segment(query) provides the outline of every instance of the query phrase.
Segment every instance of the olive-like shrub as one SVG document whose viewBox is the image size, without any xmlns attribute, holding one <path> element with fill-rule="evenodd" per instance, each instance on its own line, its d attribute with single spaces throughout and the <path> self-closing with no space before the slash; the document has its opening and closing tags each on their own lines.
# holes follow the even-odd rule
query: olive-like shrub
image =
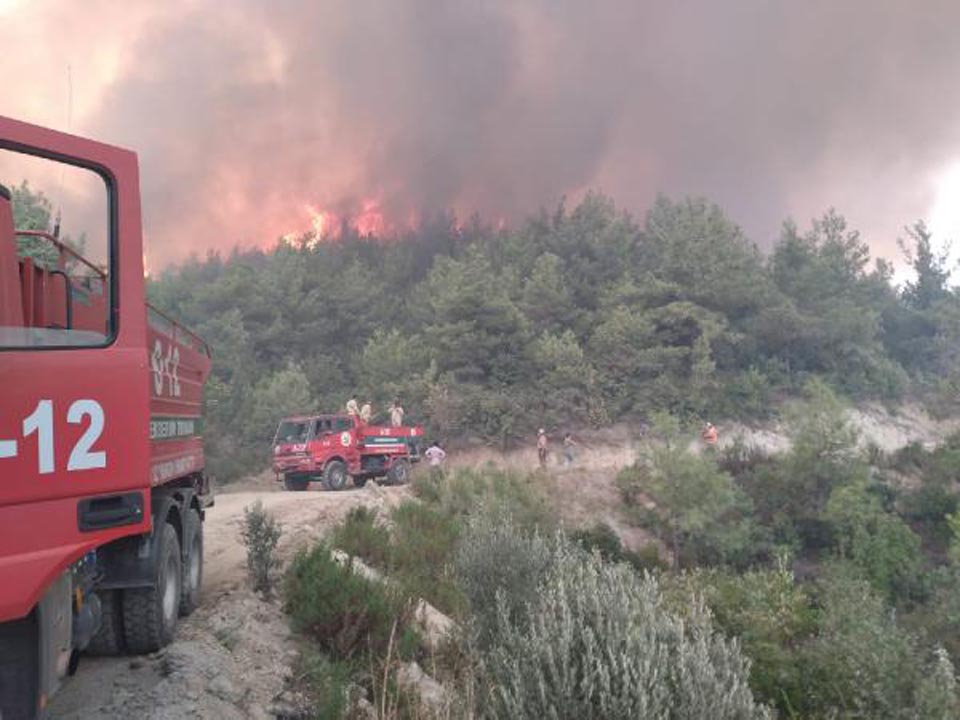
<svg viewBox="0 0 960 720">
<path fill-rule="evenodd" d="M 550 544 L 550 557 L 536 595 L 517 617 L 501 592 L 496 629 L 483 658 L 487 686 L 486 715 L 497 718 L 555 718 L 559 720 L 658 718 L 669 720 L 749 720 L 771 717 L 768 709 L 755 701 L 748 684 L 749 665 L 736 640 L 728 640 L 713 630 L 708 612 L 701 605 L 684 620 L 671 612 L 662 603 L 658 583 L 652 576 L 639 574 L 628 565 L 607 563 L 597 554 L 587 554 L 559 534 Z"/>
</svg>

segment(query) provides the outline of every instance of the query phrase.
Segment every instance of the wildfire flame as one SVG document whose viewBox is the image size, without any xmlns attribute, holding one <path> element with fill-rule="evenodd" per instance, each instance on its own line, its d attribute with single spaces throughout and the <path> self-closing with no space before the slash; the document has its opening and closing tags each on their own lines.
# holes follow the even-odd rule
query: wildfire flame
<svg viewBox="0 0 960 720">
<path fill-rule="evenodd" d="M 387 237 L 396 233 L 400 229 L 397 225 L 388 221 L 379 201 L 372 199 L 365 199 L 355 210 L 342 212 L 322 208 L 310 202 L 302 206 L 309 223 L 309 228 L 282 234 L 284 240 L 290 241 L 301 235 L 306 231 L 311 232 L 316 239 L 338 239 L 346 228 L 352 230 L 362 237 Z M 411 213 L 409 227 L 415 226 L 415 214 Z"/>
<path fill-rule="evenodd" d="M 401 236 L 405 231 L 414 230 L 419 226 L 421 219 L 420 214 L 413 210 L 406 212 L 404 217 L 394 218 L 388 215 L 380 201 L 370 197 L 357 204 L 353 209 L 339 210 L 329 209 L 313 203 L 305 203 L 301 206 L 306 220 L 297 228 L 281 234 L 283 242 L 293 243 L 308 236 L 308 241 L 314 243 L 320 241 L 339 239 L 345 231 L 352 232 L 361 237 L 385 240 Z M 494 219 L 492 227 L 497 231 L 504 231 L 509 225 L 506 216 L 500 216 Z M 464 222 L 455 218 L 453 228 L 458 232 L 464 231 Z"/>
</svg>

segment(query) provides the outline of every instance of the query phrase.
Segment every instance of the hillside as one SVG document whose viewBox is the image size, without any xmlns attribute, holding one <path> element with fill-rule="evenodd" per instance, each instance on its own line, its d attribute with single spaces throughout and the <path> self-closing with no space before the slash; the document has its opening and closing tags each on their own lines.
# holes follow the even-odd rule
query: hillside
<svg viewBox="0 0 960 720">
<path fill-rule="evenodd" d="M 661 410 L 685 420 L 733 418 L 753 423 L 767 418 L 784 400 L 801 396 L 806 382 L 817 377 L 854 402 L 882 402 L 892 407 L 910 397 L 921 397 L 939 412 L 950 412 L 958 396 L 957 349 L 960 345 L 960 300 L 950 285 L 946 259 L 933 252 L 929 232 L 919 223 L 906 238 L 916 280 L 897 288 L 888 262 L 871 263 L 867 243 L 832 210 L 803 231 L 788 223 L 772 251 L 764 255 L 718 207 L 700 199 L 659 200 L 639 224 L 603 196 L 590 195 L 574 208 L 536 215 L 516 229 L 493 230 L 478 218 L 465 225 L 443 216 L 395 238 L 347 235 L 335 239 L 310 235 L 272 248 L 195 259 L 150 280 L 151 301 L 191 325 L 212 343 L 216 361 L 207 397 L 207 439 L 214 470 L 224 480 L 262 464 L 279 415 L 290 412 L 341 408 L 352 392 L 373 402 L 375 414 L 399 397 L 410 421 L 422 422 L 440 439 L 477 438 L 509 449 L 539 427 L 605 427 L 621 422 L 647 422 Z"/>
</svg>

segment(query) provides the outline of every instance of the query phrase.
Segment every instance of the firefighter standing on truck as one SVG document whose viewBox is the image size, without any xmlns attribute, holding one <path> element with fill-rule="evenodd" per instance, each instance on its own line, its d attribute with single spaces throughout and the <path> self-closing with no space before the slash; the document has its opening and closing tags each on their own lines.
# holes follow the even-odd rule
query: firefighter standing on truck
<svg viewBox="0 0 960 720">
<path fill-rule="evenodd" d="M 346 404 L 346 411 L 348 415 L 354 418 L 358 418 L 360 414 L 360 410 L 356 398 L 356 393 L 352 393 Z"/>
<path fill-rule="evenodd" d="M 372 416 L 372 406 L 370 402 L 365 402 L 362 406 L 360 410 L 360 419 L 364 424 L 368 424 Z"/>
<path fill-rule="evenodd" d="M 391 424 L 394 427 L 398 427 L 402 426 L 405 412 L 398 399 L 394 399 L 389 409 Z"/>
</svg>

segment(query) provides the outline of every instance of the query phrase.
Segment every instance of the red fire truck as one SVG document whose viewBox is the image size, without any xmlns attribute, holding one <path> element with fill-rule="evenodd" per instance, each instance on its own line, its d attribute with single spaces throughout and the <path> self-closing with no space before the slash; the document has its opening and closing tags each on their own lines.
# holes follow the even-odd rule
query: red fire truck
<svg viewBox="0 0 960 720">
<path fill-rule="evenodd" d="M 23 206 L 34 183 L 0 188 L 0 716 L 5 720 L 40 715 L 64 675 L 75 670 L 79 651 L 143 653 L 155 650 L 172 640 L 179 615 L 189 614 L 197 604 L 203 569 L 203 518 L 212 498 L 204 469 L 200 396 L 211 364 L 209 348 L 200 338 L 145 303 L 138 168 L 133 152 L 0 117 L 0 182 L 19 183 L 22 170 L 37 170 L 39 181 L 58 188 L 65 202 L 84 207 L 73 215 L 101 229 L 66 242 L 56 229 L 18 232 L 13 219 L 42 203 Z"/>
<path fill-rule="evenodd" d="M 423 438 L 423 427 L 400 427 L 369 425 L 350 415 L 316 415 L 286 418 L 280 422 L 274 441 L 273 469 L 278 481 L 283 480 L 286 489 L 296 491 L 306 490 L 311 481 L 321 481 L 327 490 L 340 490 L 345 488 L 348 478 L 352 478 L 355 485 L 360 488 L 370 479 L 385 478 L 388 484 L 402 484 L 408 481 L 411 465 L 420 459 L 419 445 Z"/>
</svg>

